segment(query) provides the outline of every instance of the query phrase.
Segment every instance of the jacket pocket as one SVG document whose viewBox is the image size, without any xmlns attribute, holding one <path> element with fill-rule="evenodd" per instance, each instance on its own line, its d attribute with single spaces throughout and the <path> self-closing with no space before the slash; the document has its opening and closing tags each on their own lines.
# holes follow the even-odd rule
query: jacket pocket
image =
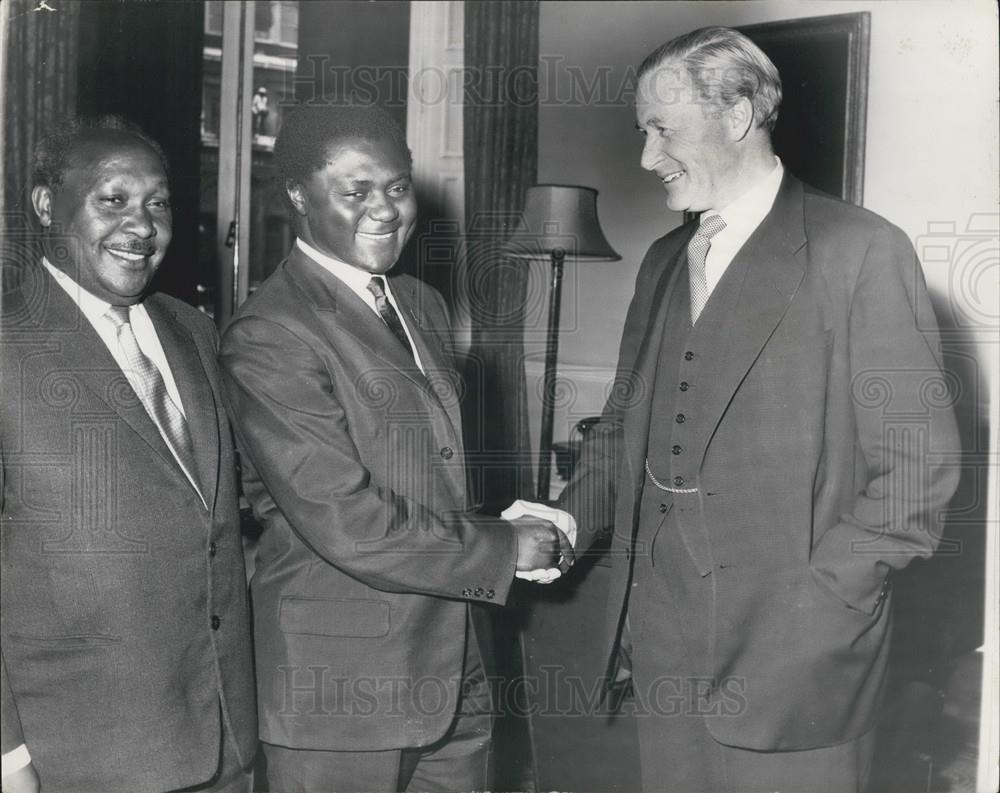
<svg viewBox="0 0 1000 793">
<path fill-rule="evenodd" d="M 279 628 L 285 634 L 374 638 L 388 635 L 390 627 L 390 604 L 385 601 L 370 599 L 346 599 L 282 597 L 279 608 Z"/>
</svg>

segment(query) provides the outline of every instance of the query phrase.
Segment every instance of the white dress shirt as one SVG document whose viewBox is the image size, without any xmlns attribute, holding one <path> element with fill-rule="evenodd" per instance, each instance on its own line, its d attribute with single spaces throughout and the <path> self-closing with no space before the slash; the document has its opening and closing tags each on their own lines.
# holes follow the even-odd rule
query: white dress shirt
<svg viewBox="0 0 1000 793">
<path fill-rule="evenodd" d="M 377 308 L 374 295 L 367 288 L 374 274 L 353 266 L 322 253 L 298 237 L 295 242 L 299 249 L 315 262 L 336 277 L 369 306 L 379 319 L 384 322 Z M 404 315 L 394 297 L 390 287 L 388 278 L 382 275 L 386 296 L 398 315 L 411 348 L 417 366 L 423 371 L 425 370 Z"/>
<path fill-rule="evenodd" d="M 778 193 L 783 176 L 783 166 L 779 158 L 775 157 L 775 167 L 760 181 L 749 190 L 724 208 L 708 210 L 702 213 L 701 220 L 712 214 L 720 215 L 726 224 L 725 228 L 712 237 L 705 265 L 709 297 L 738 252 L 761 223 L 772 207 Z"/>
</svg>

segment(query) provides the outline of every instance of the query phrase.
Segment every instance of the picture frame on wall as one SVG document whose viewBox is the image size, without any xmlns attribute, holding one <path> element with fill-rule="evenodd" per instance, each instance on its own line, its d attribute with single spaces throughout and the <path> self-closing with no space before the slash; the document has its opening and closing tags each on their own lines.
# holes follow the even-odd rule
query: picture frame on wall
<svg viewBox="0 0 1000 793">
<path fill-rule="evenodd" d="M 759 46 L 774 63 L 782 77 L 783 97 L 772 140 L 777 154 L 788 170 L 808 184 L 856 205 L 861 205 L 863 200 L 870 35 L 870 12 L 860 12 L 780 21 L 744 26 L 738 28 Z"/>
</svg>

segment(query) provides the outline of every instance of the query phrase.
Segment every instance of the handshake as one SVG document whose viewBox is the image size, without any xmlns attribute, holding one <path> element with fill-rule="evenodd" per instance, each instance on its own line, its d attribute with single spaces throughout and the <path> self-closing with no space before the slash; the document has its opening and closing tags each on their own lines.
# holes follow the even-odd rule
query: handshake
<svg viewBox="0 0 1000 793">
<path fill-rule="evenodd" d="M 576 539 L 576 523 L 568 513 L 541 504 L 517 500 L 500 515 L 514 525 L 518 546 L 516 569 L 516 577 L 540 583 L 550 583 L 569 570 L 575 560 L 574 547 Z"/>
</svg>

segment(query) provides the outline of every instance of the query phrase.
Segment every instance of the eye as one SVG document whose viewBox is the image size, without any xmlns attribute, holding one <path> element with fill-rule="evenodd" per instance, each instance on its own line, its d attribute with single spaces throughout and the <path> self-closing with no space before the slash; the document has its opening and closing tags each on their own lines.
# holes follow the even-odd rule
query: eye
<svg viewBox="0 0 1000 793">
<path fill-rule="evenodd" d="M 403 183 L 391 186 L 388 192 L 401 195 L 409 192 L 412 186 L 408 183 Z"/>
<path fill-rule="evenodd" d="M 149 206 L 157 209 L 166 211 L 171 209 L 171 205 L 169 199 L 154 199 L 149 202 Z"/>
<path fill-rule="evenodd" d="M 102 196 L 99 200 L 103 203 L 115 206 L 119 206 L 124 204 L 124 200 L 123 196 L 116 194 Z"/>
</svg>

